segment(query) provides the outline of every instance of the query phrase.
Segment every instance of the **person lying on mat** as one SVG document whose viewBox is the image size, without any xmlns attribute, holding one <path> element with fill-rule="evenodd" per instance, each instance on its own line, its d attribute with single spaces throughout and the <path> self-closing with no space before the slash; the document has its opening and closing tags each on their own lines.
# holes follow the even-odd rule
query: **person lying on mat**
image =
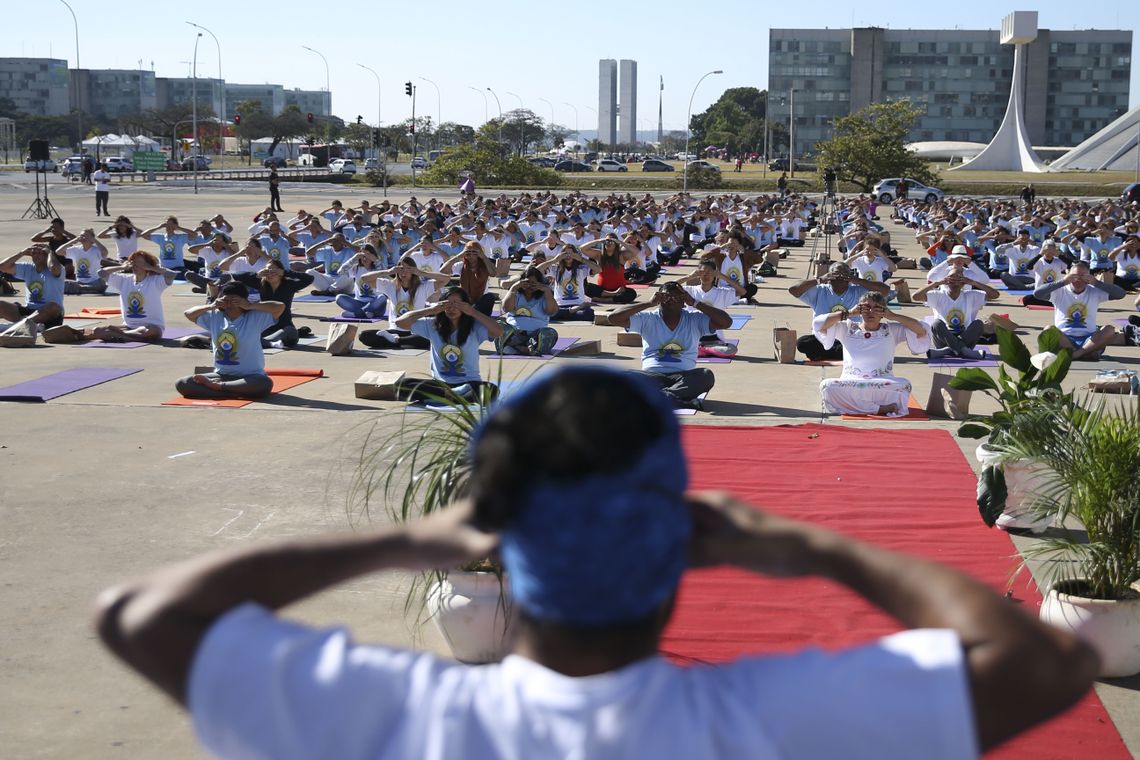
<svg viewBox="0 0 1140 760">
<path fill-rule="evenodd" d="M 833 261 L 826 274 L 817 279 L 805 280 L 789 288 L 787 292 L 812 307 L 814 317 L 834 312 L 846 312 L 854 309 L 861 298 L 869 292 L 878 293 L 886 297 L 891 289 L 885 283 L 860 280 L 846 263 Z M 809 361 L 836 360 L 843 358 L 842 346 L 836 344 L 825 350 L 815 334 L 801 336 L 797 341 L 797 350 L 806 356 Z"/>
<path fill-rule="evenodd" d="M 27 321 L 29 329 L 36 330 L 62 325 L 64 314 L 63 303 L 65 288 L 65 268 L 58 252 L 45 243 L 39 243 L 28 247 L 0 262 L 0 273 L 11 276 L 24 282 L 25 290 L 24 305 L 0 300 L 0 318 L 10 323 Z M 30 258 L 30 262 L 19 261 L 25 257 Z"/>
<path fill-rule="evenodd" d="M 1094 650 L 1075 635 L 1046 624 L 961 571 L 762 510 L 725 492 L 693 492 L 675 413 L 645 377 L 595 366 L 546 373 L 500 406 L 472 436 L 470 497 L 408 524 L 233 547 L 170 566 L 108 589 L 98 598 L 94 627 L 105 645 L 128 666 L 189 711 L 198 740 L 217 757 L 442 758 L 741 758 L 974 758 L 1073 706 L 1091 688 L 1100 664 Z M 280 609 L 384 570 L 447 570 L 495 553 L 502 558 L 518 630 L 503 661 L 476 667 L 426 652 L 355 642 L 343 624 L 320 628 L 285 618 Z M 899 622 L 900 632 L 852 645 L 679 664 L 661 653 L 662 634 L 672 617 L 685 571 L 729 567 L 768 578 L 817 579 L 845 588 Z"/>
<path fill-rule="evenodd" d="M 586 295 L 588 277 L 601 271 L 600 265 L 592 259 L 582 254 L 576 245 L 564 244 L 561 251 L 557 256 L 545 261 L 532 260 L 531 265 L 551 278 L 558 310 L 552 319 L 556 321 L 582 321 L 593 322 L 595 314 Z"/>
<path fill-rule="evenodd" d="M 284 307 L 274 323 L 264 330 L 262 336 L 262 344 L 264 348 L 278 348 L 291 349 L 297 347 L 300 336 L 294 323 L 291 309 L 294 297 L 312 284 L 312 277 L 304 272 L 287 271 L 280 260 L 271 259 L 259 273 L 241 273 L 233 276 L 233 280 L 245 286 L 249 292 L 258 294 L 258 300 L 279 303 Z"/>
<path fill-rule="evenodd" d="M 1099 304 L 1111 300 L 1116 300 L 1124 297 L 1125 291 L 1117 285 L 1100 281 L 1093 276 L 1087 261 L 1076 261 L 1063 279 L 1040 287 L 1033 294 L 1035 298 L 1050 302 L 1054 307 L 1054 324 L 1062 333 L 1061 346 L 1073 350 L 1072 356 L 1074 360 L 1098 361 L 1116 331 L 1113 325 L 1097 328 L 1097 313 Z"/>
<path fill-rule="evenodd" d="M 209 333 L 214 357 L 214 372 L 181 377 L 175 384 L 176 390 L 186 399 L 255 399 L 267 397 L 272 389 L 272 382 L 265 371 L 262 334 L 278 320 L 286 309 L 284 304 L 272 301 L 249 302 L 247 286 L 237 282 L 229 282 L 222 286 L 219 294 L 213 303 L 194 307 L 185 311 L 185 317 Z"/>
<path fill-rule="evenodd" d="M 983 334 L 984 324 L 978 315 L 983 305 L 988 301 L 996 301 L 1001 295 L 984 280 L 970 279 L 965 273 L 965 269 L 957 259 L 949 259 L 957 264 L 944 279 L 928 284 L 913 295 L 915 301 L 924 302 L 931 307 L 935 318 L 930 330 L 933 347 L 927 351 L 928 358 L 954 357 L 973 360 L 985 359 L 984 353 L 975 348 Z"/>
<path fill-rule="evenodd" d="M 701 337 L 732 326 L 732 318 L 722 310 L 708 303 L 697 301 L 683 289 L 677 281 L 671 281 L 660 287 L 649 302 L 627 306 L 609 314 L 610 323 L 642 336 L 642 371 L 656 382 L 666 397 L 678 408 L 701 409 L 703 405 L 699 397 L 711 390 L 715 383 L 715 375 L 708 369 L 695 367 Z"/>
<path fill-rule="evenodd" d="M 866 293 L 853 310 L 820 315 L 813 322 L 813 330 L 825 349 L 831 348 L 833 343 L 840 343 L 843 353 L 843 369 L 839 378 L 826 378 L 819 384 L 825 410 L 833 414 L 906 416 L 912 386 L 908 380 L 893 375 L 893 362 L 897 344 L 906 342 L 913 354 L 923 353 L 930 345 L 926 327 L 921 321 L 890 311 L 884 297 L 877 293 Z"/>
<path fill-rule="evenodd" d="M 499 338 L 503 331 L 501 323 L 475 309 L 468 294 L 462 288 L 453 286 L 444 290 L 439 302 L 427 307 L 404 313 L 396 322 L 396 327 L 428 341 L 431 349 L 430 369 L 432 380 L 406 379 L 397 389 L 397 398 L 412 401 L 430 401 L 442 399 L 461 399 L 483 404 L 492 402 L 498 395 L 498 386 L 480 378 L 479 347 L 482 343 Z"/>
<path fill-rule="evenodd" d="M 495 341 L 496 350 L 501 354 L 512 355 L 544 355 L 550 353 L 558 339 L 558 332 L 549 326 L 550 318 L 559 311 L 553 290 L 540 270 L 535 267 L 528 267 L 519 281 L 510 287 L 504 298 L 502 324 L 503 332 Z"/>
<path fill-rule="evenodd" d="M 413 334 L 410 330 L 398 328 L 398 320 L 407 313 L 426 308 L 429 304 L 438 300 L 438 288 L 449 281 L 450 275 L 440 272 L 427 272 L 419 269 L 411 255 L 405 255 L 395 267 L 362 275 L 362 282 L 371 282 L 375 291 L 383 302 L 389 321 L 387 330 L 365 330 L 358 335 L 361 343 L 371 348 L 386 349 L 427 349 L 431 345 L 429 339 Z"/>
</svg>

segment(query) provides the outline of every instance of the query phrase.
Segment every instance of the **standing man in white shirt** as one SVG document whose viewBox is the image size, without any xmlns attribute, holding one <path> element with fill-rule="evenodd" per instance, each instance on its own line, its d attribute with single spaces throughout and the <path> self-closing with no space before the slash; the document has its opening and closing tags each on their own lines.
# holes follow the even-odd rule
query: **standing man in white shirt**
<svg viewBox="0 0 1140 760">
<path fill-rule="evenodd" d="M 96 215 L 110 216 L 108 209 L 109 192 L 111 177 L 107 169 L 106 164 L 100 164 L 98 169 L 92 176 L 95 186 Z"/>
</svg>

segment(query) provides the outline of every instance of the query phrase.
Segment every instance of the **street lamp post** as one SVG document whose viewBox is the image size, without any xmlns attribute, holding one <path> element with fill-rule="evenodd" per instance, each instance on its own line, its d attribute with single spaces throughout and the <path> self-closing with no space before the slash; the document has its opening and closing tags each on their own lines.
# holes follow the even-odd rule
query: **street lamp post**
<svg viewBox="0 0 1140 760">
<path fill-rule="evenodd" d="M 192 67 L 192 134 L 193 146 L 196 152 L 192 153 L 193 176 L 194 186 L 194 193 L 198 194 L 198 163 L 201 152 L 198 144 L 197 121 L 197 85 L 196 66 L 198 45 L 202 36 L 202 32 L 197 32 L 195 40 Z"/>
<path fill-rule="evenodd" d="M 484 124 L 489 121 L 489 114 L 487 97 L 485 91 L 476 87 L 472 86 L 467 86 L 468 88 L 477 92 L 482 96 L 484 103 Z"/>
<path fill-rule="evenodd" d="M 499 113 L 498 141 L 501 151 L 502 141 L 502 134 L 503 118 L 501 106 L 501 103 L 497 95 L 492 88 L 488 87 L 485 89 L 493 95 L 495 99 Z"/>
<path fill-rule="evenodd" d="M 688 106 L 686 126 L 685 162 L 683 182 L 683 193 L 687 193 L 687 177 L 689 161 L 689 145 L 691 134 L 690 124 L 691 120 L 692 101 L 701 82 L 710 75 L 718 75 L 724 72 L 721 70 L 713 70 L 703 75 L 697 82 L 692 92 Z"/>
<path fill-rule="evenodd" d="M 214 33 L 205 27 L 195 23 L 187 21 L 187 23 L 193 27 L 207 32 L 214 39 L 218 54 L 218 84 L 220 92 L 220 107 L 217 114 L 219 130 L 219 143 L 218 147 L 219 167 L 224 151 L 224 139 L 226 115 L 225 101 L 226 103 L 225 88 L 222 72 L 222 57 L 220 44 Z"/>
<path fill-rule="evenodd" d="M 441 116 L 441 99 L 440 90 L 437 84 L 432 80 L 422 76 L 418 78 L 427 82 L 435 88 L 437 93 L 437 117 L 436 140 L 436 150 L 440 150 L 439 128 L 442 123 Z"/>
<path fill-rule="evenodd" d="M 537 98 L 541 101 L 547 104 L 550 108 L 551 114 L 550 125 L 550 129 L 551 149 L 555 148 L 554 147 L 554 137 L 553 133 L 554 121 L 554 107 L 552 103 L 548 100 L 544 98 Z"/>
<path fill-rule="evenodd" d="M 83 88 L 80 79 L 79 40 L 80 40 L 78 24 L 74 11 L 69 3 L 64 0 L 60 0 L 67 8 L 72 15 L 75 32 L 76 46 L 76 96 L 77 124 L 79 147 L 81 152 L 84 136 L 82 122 L 82 94 Z"/>
<path fill-rule="evenodd" d="M 522 117 L 522 111 L 525 107 L 520 96 L 512 92 L 507 92 L 505 93 L 516 98 L 519 102 L 520 139 L 520 150 L 519 155 L 522 156 L 525 152 L 526 145 L 525 142 L 525 122 Z"/>
<path fill-rule="evenodd" d="M 574 111 L 575 117 L 575 140 L 576 144 L 580 142 L 580 137 L 578 128 L 579 124 L 578 115 L 578 109 L 572 104 L 568 102 L 564 102 L 564 104 L 570 107 Z M 577 150 L 574 152 L 577 153 Z"/>
<path fill-rule="evenodd" d="M 788 164 L 789 176 L 794 178 L 795 174 L 795 170 L 794 157 L 795 153 L 794 142 L 794 126 L 795 128 L 794 113 L 795 88 L 791 86 L 789 100 L 789 151 Z"/>
<path fill-rule="evenodd" d="M 324 63 L 326 70 L 326 91 L 328 96 L 329 112 L 326 116 L 326 166 L 331 159 L 331 81 L 328 62 L 326 57 L 318 51 L 308 46 L 301 46 L 305 49 L 318 55 Z"/>
<path fill-rule="evenodd" d="M 370 72 L 376 80 L 377 84 L 377 127 L 379 127 L 382 121 L 381 116 L 381 80 L 377 72 L 372 68 L 362 64 L 357 63 L 358 66 L 363 69 Z"/>
</svg>

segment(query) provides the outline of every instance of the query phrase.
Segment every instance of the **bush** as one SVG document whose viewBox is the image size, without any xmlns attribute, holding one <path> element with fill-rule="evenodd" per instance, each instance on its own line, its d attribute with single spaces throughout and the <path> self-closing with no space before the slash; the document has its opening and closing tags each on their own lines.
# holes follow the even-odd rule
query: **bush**
<svg viewBox="0 0 1140 760">
<path fill-rule="evenodd" d="M 377 169 L 370 169 L 365 171 L 363 177 L 366 184 L 375 187 L 379 187 L 392 186 L 393 183 L 392 178 L 385 170 Z"/>
<path fill-rule="evenodd" d="M 495 143 L 480 141 L 473 145 L 458 146 L 450 149 L 422 174 L 425 184 L 457 186 L 464 172 L 470 172 L 478 186 L 551 187 L 559 186 L 563 179 L 558 172 L 534 165 L 519 157 L 502 155 Z"/>
<path fill-rule="evenodd" d="M 687 186 L 691 189 L 714 189 L 722 186 L 722 175 L 720 171 L 699 167 L 690 167 L 688 171 Z M 675 187 L 684 187 L 686 183 L 684 171 L 679 171 L 674 178 Z"/>
</svg>

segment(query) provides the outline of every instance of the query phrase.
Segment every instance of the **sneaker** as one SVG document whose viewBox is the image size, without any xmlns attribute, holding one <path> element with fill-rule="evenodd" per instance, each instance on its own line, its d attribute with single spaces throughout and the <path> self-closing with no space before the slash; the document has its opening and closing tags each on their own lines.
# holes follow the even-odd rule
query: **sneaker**
<svg viewBox="0 0 1140 760">
<path fill-rule="evenodd" d="M 198 294 L 205 294 L 206 290 L 204 287 L 196 286 L 191 289 L 191 292 Z"/>
<path fill-rule="evenodd" d="M 209 349 L 211 344 L 209 336 L 203 335 L 191 335 L 176 340 L 181 347 L 196 349 Z"/>
<path fill-rule="evenodd" d="M 998 518 L 995 524 L 1000 529 L 1013 533 L 1027 533 L 1033 535 L 1042 535 L 1049 527 L 1052 520 L 1046 515 L 1037 515 L 1027 511 L 1019 512 L 1004 512 Z"/>
<path fill-rule="evenodd" d="M 304 338 L 311 337 L 313 333 L 310 327 L 306 326 L 301 326 L 297 331 L 299 337 Z"/>
</svg>

